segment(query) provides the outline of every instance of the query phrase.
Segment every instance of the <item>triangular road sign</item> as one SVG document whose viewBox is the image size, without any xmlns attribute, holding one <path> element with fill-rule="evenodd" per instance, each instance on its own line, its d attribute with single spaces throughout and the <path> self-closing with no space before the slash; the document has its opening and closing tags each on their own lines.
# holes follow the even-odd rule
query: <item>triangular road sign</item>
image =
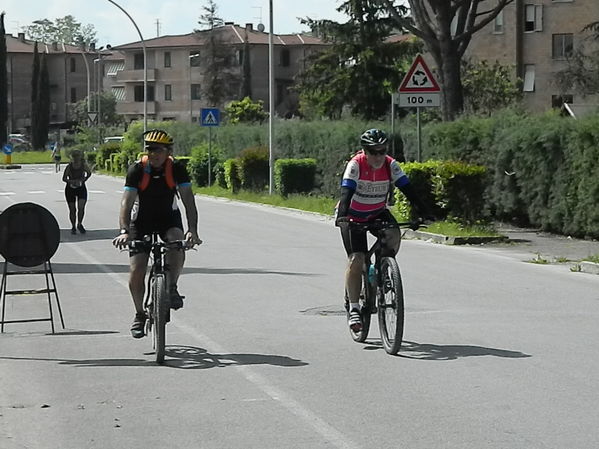
<svg viewBox="0 0 599 449">
<path fill-rule="evenodd" d="M 88 118 L 90 122 L 95 123 L 96 119 L 98 114 L 94 112 L 88 112 Z"/>
<path fill-rule="evenodd" d="M 401 93 L 437 93 L 441 90 L 437 82 L 422 56 L 423 55 L 418 54 L 415 59 L 403 80 L 398 90 Z"/>
<path fill-rule="evenodd" d="M 206 115 L 203 123 L 206 125 L 214 125 L 218 123 L 212 111 L 209 111 Z"/>
</svg>

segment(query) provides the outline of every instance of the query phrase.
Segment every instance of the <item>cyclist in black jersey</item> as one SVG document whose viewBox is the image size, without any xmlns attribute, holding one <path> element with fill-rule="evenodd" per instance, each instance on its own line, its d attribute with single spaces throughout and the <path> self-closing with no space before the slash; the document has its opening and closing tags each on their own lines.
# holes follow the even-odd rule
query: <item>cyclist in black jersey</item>
<svg viewBox="0 0 599 449">
<path fill-rule="evenodd" d="M 164 241 L 185 240 L 192 246 L 202 244 L 198 231 L 198 215 L 189 175 L 183 162 L 172 159 L 173 138 L 163 130 L 151 130 L 144 133 L 144 142 L 148 157 L 129 166 L 119 215 L 120 233 L 112 242 L 117 248 L 124 248 L 130 240 L 137 240 L 156 231 Z M 150 252 L 130 249 L 130 267 L 129 286 L 136 312 L 131 331 L 133 338 L 140 338 L 144 336 L 144 328 L 147 318 L 143 306 L 143 299 L 145 291 L 145 276 Z M 177 281 L 183 267 L 185 255 L 183 250 L 172 250 L 167 253 L 166 260 L 170 268 L 170 290 L 171 308 L 177 309 L 183 306 L 183 297 L 177 291 Z M 184 234 L 181 213 L 177 205 L 176 195 L 177 191 L 185 207 L 187 230 Z"/>
</svg>

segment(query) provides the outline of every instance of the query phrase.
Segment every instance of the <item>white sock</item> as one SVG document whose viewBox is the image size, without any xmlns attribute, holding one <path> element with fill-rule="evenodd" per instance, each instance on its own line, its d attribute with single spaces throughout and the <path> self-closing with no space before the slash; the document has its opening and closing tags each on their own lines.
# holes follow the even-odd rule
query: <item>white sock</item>
<svg viewBox="0 0 599 449">
<path fill-rule="evenodd" d="M 354 309 L 359 311 L 360 310 L 360 306 L 359 303 L 350 303 L 350 311 Z"/>
</svg>

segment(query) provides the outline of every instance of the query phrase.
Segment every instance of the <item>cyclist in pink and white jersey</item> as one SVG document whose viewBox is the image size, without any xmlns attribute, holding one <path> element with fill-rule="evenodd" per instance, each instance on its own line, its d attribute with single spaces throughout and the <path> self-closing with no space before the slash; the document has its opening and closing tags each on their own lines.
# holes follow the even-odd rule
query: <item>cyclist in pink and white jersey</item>
<svg viewBox="0 0 599 449">
<path fill-rule="evenodd" d="M 338 207 L 336 225 L 340 227 L 344 246 L 348 257 L 348 264 L 345 275 L 345 285 L 349 302 L 346 306 L 349 311 L 348 325 L 355 332 L 359 332 L 362 327 L 359 302 L 362 280 L 361 272 L 367 250 L 367 236 L 365 231 L 350 229 L 347 225 L 348 221 L 366 222 L 377 219 L 397 222 L 386 206 L 395 185 L 405 195 L 417 215 L 423 217 L 427 216 L 426 208 L 412 187 L 407 177 L 396 160 L 387 154 L 388 146 L 388 138 L 384 131 L 377 129 L 369 129 L 361 135 L 362 150 L 347 163 L 341 184 L 341 196 Z M 384 230 L 386 246 L 383 250 L 383 256 L 395 256 L 399 249 L 401 236 L 399 229 Z"/>
</svg>

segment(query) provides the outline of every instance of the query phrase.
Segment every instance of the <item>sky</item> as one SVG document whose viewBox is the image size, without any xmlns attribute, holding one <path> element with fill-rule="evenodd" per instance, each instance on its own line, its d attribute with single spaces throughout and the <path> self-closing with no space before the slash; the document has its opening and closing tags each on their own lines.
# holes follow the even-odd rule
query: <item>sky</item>
<svg viewBox="0 0 599 449">
<path fill-rule="evenodd" d="M 52 20 L 71 14 L 82 25 L 92 24 L 95 28 L 98 45 L 117 45 L 140 40 L 133 24 L 118 7 L 106 0 L 2 0 L 0 7 L 6 13 L 5 20 L 6 32 L 16 36 L 23 26 L 29 25 L 35 20 L 46 18 Z M 144 39 L 149 39 L 157 36 L 157 20 L 159 20 L 160 35 L 186 34 L 200 27 L 198 23 L 199 16 L 204 14 L 203 6 L 207 6 L 207 0 L 115 0 L 133 19 L 139 28 Z M 336 11 L 342 0 L 273 0 L 273 33 L 284 34 L 308 31 L 307 27 L 301 25 L 297 17 L 309 17 L 315 19 L 329 19 L 344 23 L 348 17 Z M 246 23 L 253 23 L 255 29 L 261 21 L 269 32 L 269 0 L 215 0 L 218 16 L 227 22 L 231 21 L 244 27 Z"/>
</svg>

